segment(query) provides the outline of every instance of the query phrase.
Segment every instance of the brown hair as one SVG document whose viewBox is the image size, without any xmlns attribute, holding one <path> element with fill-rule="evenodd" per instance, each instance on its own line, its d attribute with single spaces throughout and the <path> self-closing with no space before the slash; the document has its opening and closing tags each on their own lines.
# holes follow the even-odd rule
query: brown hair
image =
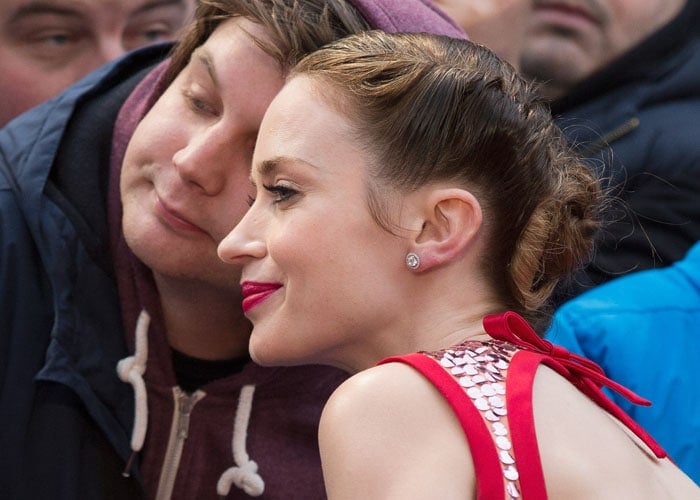
<svg viewBox="0 0 700 500">
<path fill-rule="evenodd" d="M 570 152 L 546 105 L 539 101 L 529 84 L 518 76 L 512 67 L 482 46 L 463 40 L 424 34 L 389 34 L 373 31 L 342 39 L 304 58 L 291 74 L 303 74 L 331 85 L 327 89 L 317 86 L 325 99 L 355 122 L 358 139 L 369 148 L 375 182 L 370 188 L 370 204 L 379 223 L 388 228 L 382 217 L 382 202 L 377 190 L 383 185 L 410 190 L 434 181 L 449 181 L 474 191 L 482 206 L 488 242 L 482 260 L 483 274 L 490 281 L 504 306 L 523 315 L 540 332 L 549 321 L 548 301 L 560 278 L 568 276 L 582 264 L 592 250 L 593 238 L 599 226 L 599 214 L 603 197 L 597 177 Z"/>
<path fill-rule="evenodd" d="M 271 41 L 267 44 L 260 40 L 254 40 L 280 64 L 280 68 L 284 71 L 290 68 L 304 56 L 329 42 L 350 34 L 368 30 L 370 26 L 361 14 L 346 0 L 199 0 L 195 12 L 194 20 L 186 30 L 173 50 L 169 67 L 164 81 L 165 85 L 169 85 L 187 64 L 194 50 L 205 42 L 222 21 L 239 16 L 260 24 L 266 28 Z"/>
</svg>

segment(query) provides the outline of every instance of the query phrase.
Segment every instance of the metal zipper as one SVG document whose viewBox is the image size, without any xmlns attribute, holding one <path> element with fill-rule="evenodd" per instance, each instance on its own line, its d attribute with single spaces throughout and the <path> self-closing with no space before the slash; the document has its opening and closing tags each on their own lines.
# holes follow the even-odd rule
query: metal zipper
<svg viewBox="0 0 700 500">
<path fill-rule="evenodd" d="M 184 445 L 188 435 L 190 420 L 190 416 L 195 404 L 205 396 L 205 392 L 198 390 L 189 395 L 176 386 L 173 388 L 174 408 L 171 429 L 156 496 L 156 500 L 169 500 L 171 499 Z"/>
</svg>

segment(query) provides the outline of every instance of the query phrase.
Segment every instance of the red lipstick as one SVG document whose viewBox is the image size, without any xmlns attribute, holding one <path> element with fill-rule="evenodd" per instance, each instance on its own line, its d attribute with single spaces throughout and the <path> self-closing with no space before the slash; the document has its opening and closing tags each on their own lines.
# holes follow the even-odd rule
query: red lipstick
<svg viewBox="0 0 700 500">
<path fill-rule="evenodd" d="M 265 283 L 259 282 L 245 281 L 241 283 L 243 299 L 242 304 L 243 312 L 246 313 L 265 300 L 283 285 L 279 283 Z"/>
</svg>

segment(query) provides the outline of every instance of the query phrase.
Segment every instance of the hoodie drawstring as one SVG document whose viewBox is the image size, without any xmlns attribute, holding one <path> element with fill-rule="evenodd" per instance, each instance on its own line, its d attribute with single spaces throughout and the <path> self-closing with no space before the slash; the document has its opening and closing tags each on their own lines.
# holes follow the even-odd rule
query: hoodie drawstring
<svg viewBox="0 0 700 500">
<path fill-rule="evenodd" d="M 250 459 L 246 450 L 247 431 L 251 413 L 253 396 L 255 389 L 255 385 L 247 385 L 242 387 L 239 397 L 238 406 L 234 422 L 232 444 L 233 457 L 236 465 L 226 470 L 221 476 L 217 485 L 217 492 L 222 497 L 228 496 L 232 483 L 251 496 L 260 496 L 264 491 L 264 481 L 257 472 L 258 468 L 257 463 Z"/>
<path fill-rule="evenodd" d="M 120 380 L 133 386 L 135 403 L 133 428 L 130 446 L 132 453 L 123 472 L 124 477 L 129 477 L 134 458 L 143 446 L 147 429 L 148 415 L 147 394 L 143 375 L 146 370 L 148 354 L 148 331 L 150 323 L 150 315 L 143 309 L 138 317 L 135 335 L 135 354 L 118 361 L 117 372 Z M 253 397 L 255 389 L 255 385 L 244 385 L 241 390 L 233 427 L 232 448 L 233 458 L 236 466 L 228 468 L 221 476 L 217 484 L 217 493 L 223 497 L 227 496 L 233 484 L 251 496 L 260 496 L 264 491 L 264 481 L 257 472 L 258 464 L 250 458 L 246 450 L 247 432 L 251 414 Z"/>
<path fill-rule="evenodd" d="M 150 322 L 150 315 L 143 309 L 138 317 L 135 335 L 135 352 L 133 356 L 126 357 L 118 362 L 117 367 L 118 376 L 123 382 L 131 384 L 134 390 L 135 408 L 131 444 L 132 453 L 122 474 L 125 478 L 129 476 L 133 460 L 142 447 L 145 439 L 148 417 L 147 394 L 143 378 L 146 368 L 148 353 L 148 346 L 147 335 Z"/>
</svg>

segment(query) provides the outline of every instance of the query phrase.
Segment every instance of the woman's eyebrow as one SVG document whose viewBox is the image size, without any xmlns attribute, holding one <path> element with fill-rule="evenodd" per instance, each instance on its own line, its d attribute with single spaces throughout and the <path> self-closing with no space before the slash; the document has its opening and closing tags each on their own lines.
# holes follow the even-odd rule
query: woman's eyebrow
<svg viewBox="0 0 700 500">
<path fill-rule="evenodd" d="M 298 164 L 300 163 L 318 170 L 317 166 L 301 158 L 290 156 L 276 156 L 259 162 L 256 169 L 261 176 L 269 176 L 275 174 L 282 164 Z"/>
</svg>

